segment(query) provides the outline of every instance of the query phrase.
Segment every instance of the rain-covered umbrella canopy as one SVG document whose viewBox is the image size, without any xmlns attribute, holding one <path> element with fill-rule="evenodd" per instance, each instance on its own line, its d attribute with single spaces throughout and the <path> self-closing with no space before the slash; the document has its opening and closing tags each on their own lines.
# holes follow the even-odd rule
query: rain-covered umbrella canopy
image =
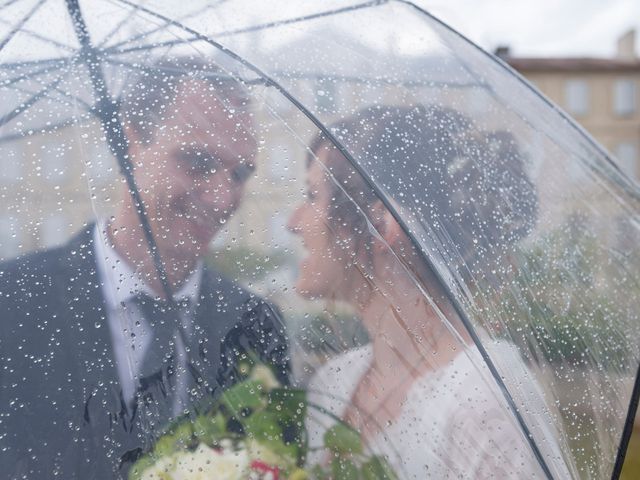
<svg viewBox="0 0 640 480">
<path fill-rule="evenodd" d="M 305 465 L 330 463 L 322 438 L 339 421 L 359 432 L 368 450 L 384 457 L 398 478 L 607 478 L 619 476 L 640 390 L 636 377 L 640 360 L 640 210 L 638 185 L 624 176 L 600 146 L 514 72 L 409 2 L 224 2 L 9 0 L 0 9 L 0 188 L 4 207 L 0 213 L 0 465 L 10 478 L 121 478 L 149 451 L 169 423 L 238 382 L 238 365 L 248 358 L 270 365 L 278 382 L 302 387 L 315 408 L 306 414 Z"/>
</svg>

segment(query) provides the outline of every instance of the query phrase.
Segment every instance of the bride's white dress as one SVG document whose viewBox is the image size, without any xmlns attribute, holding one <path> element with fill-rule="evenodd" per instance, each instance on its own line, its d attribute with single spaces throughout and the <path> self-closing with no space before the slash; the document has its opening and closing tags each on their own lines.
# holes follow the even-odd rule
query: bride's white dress
<svg viewBox="0 0 640 480">
<path fill-rule="evenodd" d="M 369 450 L 384 455 L 401 479 L 453 478 L 486 479 L 515 479 L 546 478 L 514 417 L 508 410 L 502 394 L 488 376 L 488 372 L 477 350 L 469 348 L 455 357 L 448 366 L 414 381 L 398 417 L 389 424 L 384 426 L 378 435 L 367 442 Z M 341 418 L 356 386 L 369 366 L 373 354 L 368 346 L 349 351 L 331 360 L 317 371 L 309 385 L 309 402 L 320 406 Z M 334 419 L 310 407 L 307 422 L 310 448 L 322 447 L 324 431 L 336 423 Z M 540 448 L 555 478 L 571 478 L 554 442 L 546 442 Z M 545 438 L 553 438 L 551 430 L 546 428 L 548 418 L 542 418 L 532 427 Z M 312 464 L 325 461 L 327 452 L 312 449 L 307 463 Z M 514 361 L 522 363 L 514 350 Z"/>
</svg>

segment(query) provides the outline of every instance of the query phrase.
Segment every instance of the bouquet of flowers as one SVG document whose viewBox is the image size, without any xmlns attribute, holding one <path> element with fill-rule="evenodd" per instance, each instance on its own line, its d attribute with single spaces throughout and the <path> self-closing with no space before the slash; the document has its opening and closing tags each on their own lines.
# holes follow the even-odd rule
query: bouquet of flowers
<svg viewBox="0 0 640 480">
<path fill-rule="evenodd" d="M 307 403 L 305 391 L 281 386 L 269 368 L 261 364 L 244 366 L 245 378 L 227 390 L 202 413 L 178 420 L 156 441 L 152 449 L 135 463 L 129 474 L 129 480 L 326 480 L 378 480 L 395 480 L 396 476 L 382 457 L 366 454 L 362 440 L 357 431 L 340 421 L 326 432 L 323 445 L 331 454 L 331 461 L 324 465 L 305 466 L 307 448 L 305 420 L 307 408 L 319 408 Z"/>
</svg>

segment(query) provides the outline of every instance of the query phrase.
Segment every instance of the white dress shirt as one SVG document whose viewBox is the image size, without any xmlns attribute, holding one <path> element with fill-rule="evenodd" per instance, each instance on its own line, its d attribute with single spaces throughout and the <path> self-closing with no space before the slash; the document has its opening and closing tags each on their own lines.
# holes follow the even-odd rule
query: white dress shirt
<svg viewBox="0 0 640 480">
<path fill-rule="evenodd" d="M 107 321 L 112 340 L 114 358 L 124 398 L 129 406 L 134 399 L 139 371 L 151 341 L 149 324 L 133 300 L 138 293 L 144 293 L 155 299 L 158 295 L 142 280 L 140 272 L 136 272 L 111 245 L 107 235 L 105 222 L 99 222 L 94 231 L 94 250 L 98 276 L 105 301 Z M 193 330 L 193 313 L 197 304 L 203 269 L 202 261 L 199 261 L 195 270 L 187 279 L 179 291 L 173 294 L 176 301 L 188 299 L 191 307 L 188 312 L 180 311 L 180 320 L 185 334 L 189 335 Z M 172 407 L 174 415 L 179 415 L 186 406 L 188 378 L 187 361 L 184 346 L 178 336 L 176 344 L 178 363 L 175 375 L 178 394 Z"/>
</svg>

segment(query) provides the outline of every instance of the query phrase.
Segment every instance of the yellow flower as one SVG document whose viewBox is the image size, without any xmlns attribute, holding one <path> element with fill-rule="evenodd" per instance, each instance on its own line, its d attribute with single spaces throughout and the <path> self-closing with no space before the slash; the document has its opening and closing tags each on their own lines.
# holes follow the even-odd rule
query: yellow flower
<svg viewBox="0 0 640 480">
<path fill-rule="evenodd" d="M 273 451 L 263 444 L 255 440 L 251 439 L 246 441 L 246 447 L 249 458 L 253 460 L 258 460 L 268 465 L 281 467 L 291 465 L 296 461 L 290 458 L 284 458 Z"/>
<path fill-rule="evenodd" d="M 279 388 L 281 386 L 280 384 L 274 375 L 271 369 L 264 365 L 256 365 L 252 370 L 249 379 L 260 382 L 265 390 L 269 391 L 275 388 Z"/>
<path fill-rule="evenodd" d="M 139 480 L 173 480 L 172 473 L 175 467 L 173 455 L 167 457 L 161 458 L 155 462 L 152 466 L 144 470 Z"/>
<path fill-rule="evenodd" d="M 249 464 L 249 458 L 246 451 L 242 450 L 238 451 L 216 451 L 201 443 L 194 452 L 184 452 L 176 456 L 175 464 L 175 468 L 172 474 L 171 480 L 209 480 L 214 478 L 218 480 L 236 480 L 247 476 Z"/>
</svg>

